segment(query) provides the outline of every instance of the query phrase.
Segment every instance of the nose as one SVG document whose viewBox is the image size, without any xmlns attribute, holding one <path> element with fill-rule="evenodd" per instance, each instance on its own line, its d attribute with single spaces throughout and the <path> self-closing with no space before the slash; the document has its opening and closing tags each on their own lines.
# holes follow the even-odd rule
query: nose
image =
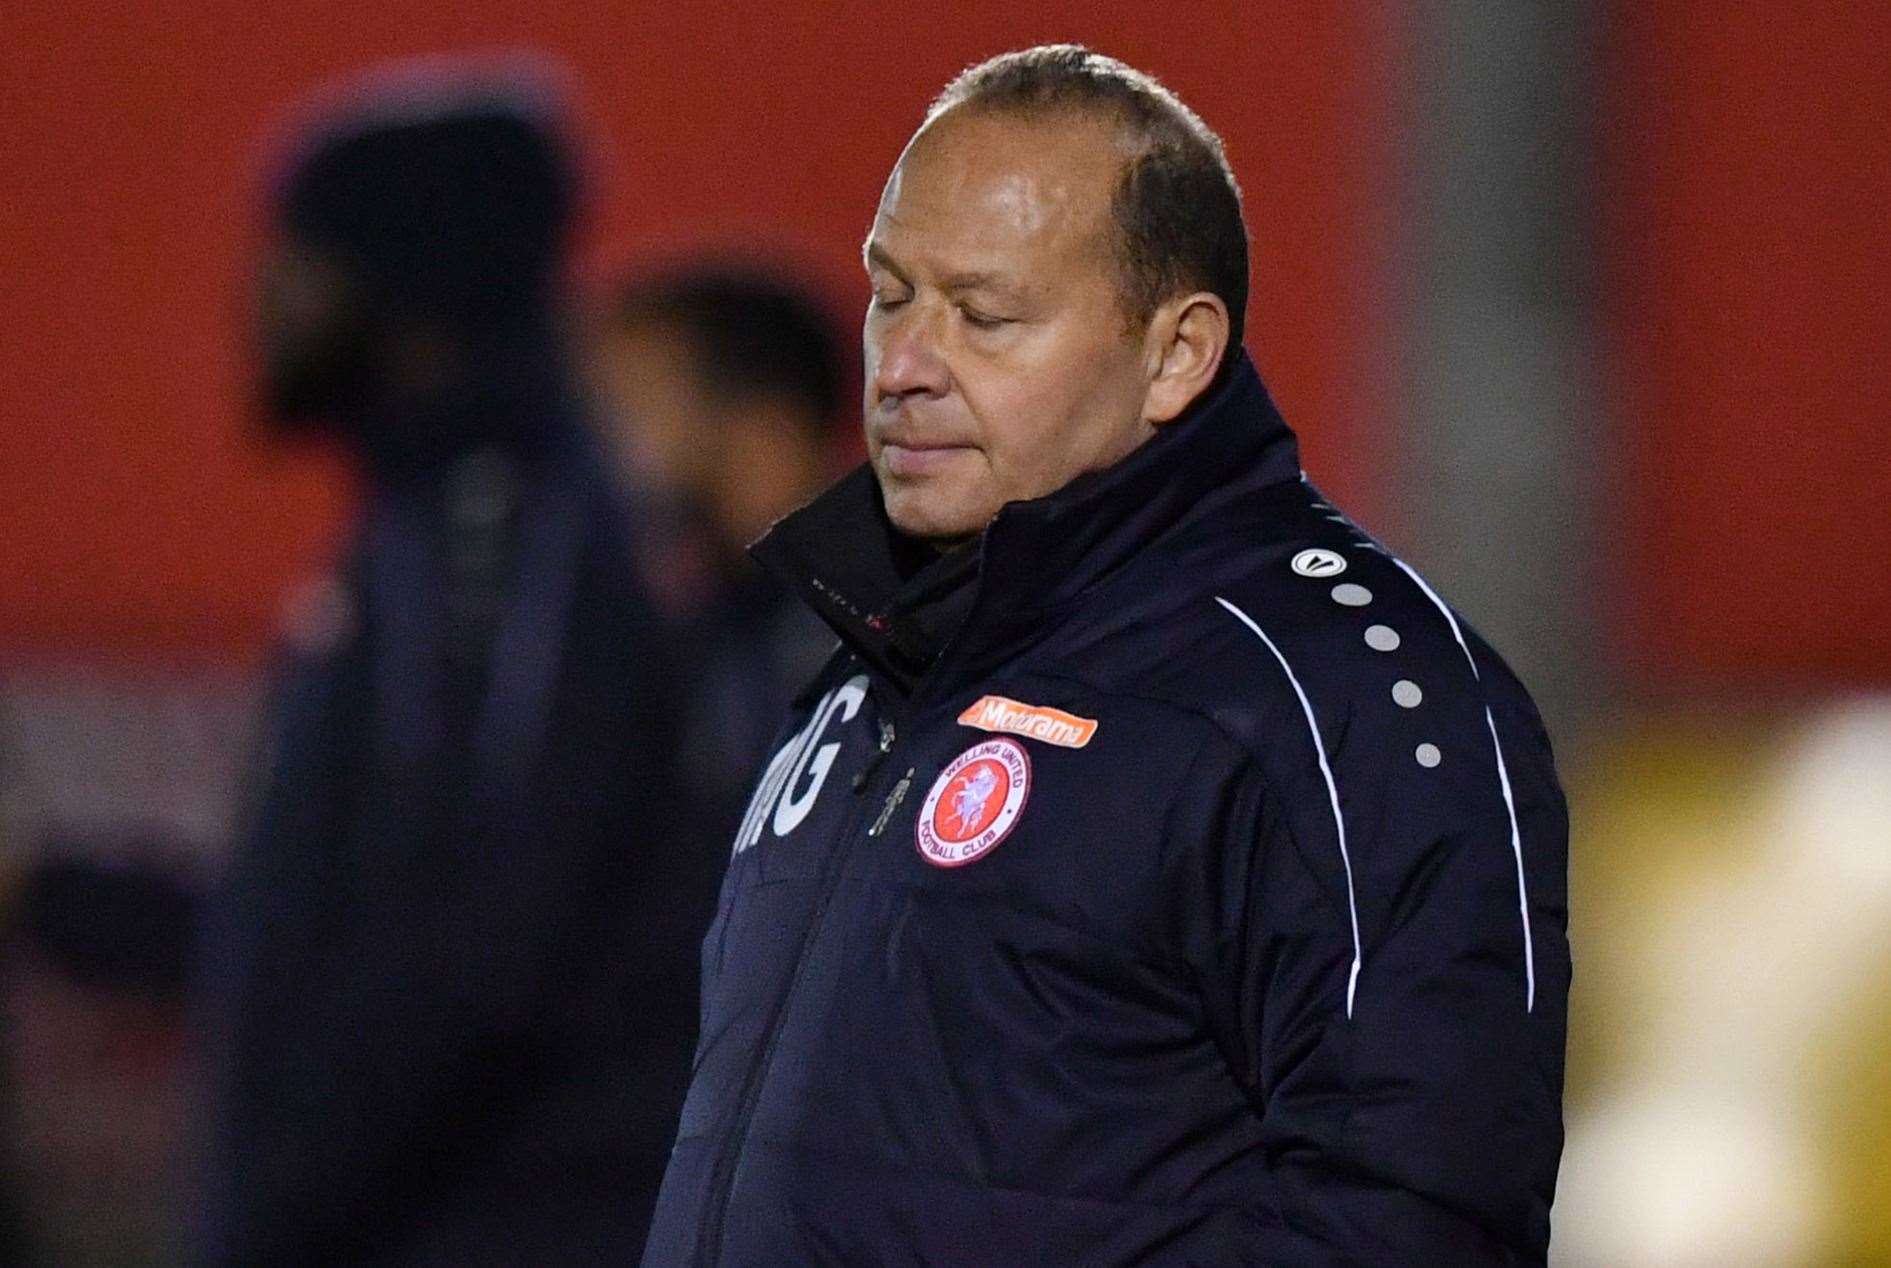
<svg viewBox="0 0 1891 1268">
<path fill-rule="evenodd" d="M 869 318 L 867 325 L 867 358 L 870 365 L 876 404 L 894 403 L 911 397 L 934 397 L 946 394 L 951 377 L 940 344 L 942 325 L 932 305 L 914 299 L 901 306 L 899 310 Z"/>
</svg>

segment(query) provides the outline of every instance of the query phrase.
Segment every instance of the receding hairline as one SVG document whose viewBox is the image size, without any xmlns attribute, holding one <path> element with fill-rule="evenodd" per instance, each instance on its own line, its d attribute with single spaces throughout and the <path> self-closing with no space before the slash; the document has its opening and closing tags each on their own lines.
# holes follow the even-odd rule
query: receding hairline
<svg viewBox="0 0 1891 1268">
<path fill-rule="evenodd" d="M 1079 44 L 1054 44 L 1013 51 L 966 68 L 934 97 L 907 150 L 943 119 L 963 114 L 1053 125 L 1067 120 L 1100 128 L 1120 157 L 1111 180 L 1105 238 L 1118 260 L 1125 313 L 1133 327 L 1148 321 L 1164 301 L 1198 290 L 1216 294 L 1228 305 L 1234 341 L 1244 333 L 1244 314 L 1249 292 L 1249 251 L 1241 191 L 1220 136 L 1186 102 L 1153 75 Z"/>
<path fill-rule="evenodd" d="M 1067 100 L 1032 102 L 970 98 L 935 104 L 901 150 L 900 162 L 937 126 L 955 119 L 965 121 L 1009 121 L 1036 127 L 1053 128 L 1072 125 L 1093 130 L 1115 149 L 1118 163 L 1112 179 L 1119 179 L 1129 164 L 1149 153 L 1159 142 L 1139 128 L 1130 113 L 1110 101 Z"/>
<path fill-rule="evenodd" d="M 1154 75 L 1085 46 L 1052 44 L 1002 54 L 961 70 L 931 101 L 915 138 L 937 119 L 956 109 L 972 108 L 1029 119 L 1059 115 L 1112 121 L 1132 147 L 1134 159 L 1165 143 L 1164 132 L 1176 133 L 1206 149 L 1239 197 L 1239 185 L 1227 160 L 1223 139 L 1187 102 Z M 1061 76 L 1047 64 L 1063 63 Z"/>
<path fill-rule="evenodd" d="M 942 124 L 1012 123 L 1036 129 L 1076 128 L 1096 136 L 1112 157 L 1099 190 L 1089 242 L 1119 272 L 1116 288 L 1123 316 L 1130 331 L 1138 330 L 1153 316 L 1154 308 L 1137 292 L 1136 281 L 1124 272 L 1122 249 L 1126 232 L 1117 215 L 1123 188 L 1139 163 L 1161 147 L 1161 140 L 1140 128 L 1130 112 L 1105 99 L 1066 99 L 1025 102 L 1003 99 L 968 98 L 948 101 L 941 97 L 905 144 L 889 178 L 888 189 L 925 139 L 941 140 L 934 131 Z M 863 260 L 870 264 L 877 244 L 876 228 L 870 228 L 862 247 Z M 884 202 L 875 217 L 875 226 L 884 208 Z"/>
<path fill-rule="evenodd" d="M 1066 111 L 1055 108 L 1043 111 L 1018 112 L 1002 108 L 984 109 L 983 103 L 971 102 L 948 107 L 929 116 L 906 142 L 889 176 L 886 189 L 891 191 L 924 140 L 934 145 L 951 143 L 933 131 L 941 124 L 950 127 L 983 123 L 1020 124 L 1034 129 L 1073 126 L 1096 135 L 1111 160 L 1104 167 L 1094 230 L 1098 247 L 1107 253 L 1113 253 L 1117 227 L 1113 224 L 1112 207 L 1120 181 L 1141 152 L 1125 145 L 1125 136 L 1091 111 Z M 886 209 L 885 192 L 862 246 L 862 261 L 872 264 L 876 250 L 883 255 L 885 250 L 877 235 L 877 226 Z M 1059 151 L 1045 150 L 1047 154 L 1056 155 Z"/>
<path fill-rule="evenodd" d="M 889 190 L 924 140 L 939 143 L 935 128 L 984 123 L 1015 124 L 1029 128 L 1051 130 L 1069 126 L 1097 137 L 1109 158 L 1101 192 L 1104 234 L 1116 232 L 1110 222 L 1111 205 L 1131 167 L 1153 149 L 1155 143 L 1138 135 L 1131 121 L 1112 119 L 1109 108 L 1090 109 L 1079 103 L 1048 103 L 1033 108 L 1018 108 L 1009 103 L 972 100 L 953 103 L 929 114 L 906 142 L 889 176 Z"/>
</svg>

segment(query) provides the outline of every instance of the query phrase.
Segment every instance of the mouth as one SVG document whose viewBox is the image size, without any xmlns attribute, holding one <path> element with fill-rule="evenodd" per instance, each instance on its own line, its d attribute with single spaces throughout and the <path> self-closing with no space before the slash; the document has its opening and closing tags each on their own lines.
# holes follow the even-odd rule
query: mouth
<svg viewBox="0 0 1891 1268">
<path fill-rule="evenodd" d="M 880 442 L 879 459 L 884 473 L 895 478 L 916 478 L 932 474 L 944 468 L 960 455 L 970 452 L 974 446 L 902 435 L 883 437 Z"/>
</svg>

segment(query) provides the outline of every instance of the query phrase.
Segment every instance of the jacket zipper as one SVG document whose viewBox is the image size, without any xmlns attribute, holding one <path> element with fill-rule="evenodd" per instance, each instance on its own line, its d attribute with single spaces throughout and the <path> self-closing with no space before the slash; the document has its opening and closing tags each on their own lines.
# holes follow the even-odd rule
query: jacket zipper
<svg viewBox="0 0 1891 1268">
<path fill-rule="evenodd" d="M 892 789 L 885 801 L 881 811 L 868 831 L 868 837 L 878 837 L 896 810 L 909 788 L 916 769 L 909 767 Z"/>
<path fill-rule="evenodd" d="M 856 773 L 851 782 L 852 790 L 857 794 L 864 791 L 896 740 L 897 731 L 893 722 L 882 718 L 879 723 L 880 734 L 876 750 Z"/>
<path fill-rule="evenodd" d="M 699 1234 L 697 1262 L 704 1265 L 719 1265 L 735 1175 L 745 1149 L 747 1135 L 792 1003 L 804 973 L 812 949 L 822 928 L 847 860 L 851 855 L 863 816 L 863 804 L 853 808 L 846 821 L 845 834 L 829 863 L 817 905 L 798 950 L 794 969 L 772 1015 L 760 1056 L 749 1071 L 731 1138 L 714 1177 Z M 897 730 L 892 722 L 882 719 L 879 744 L 852 783 L 855 793 L 864 793 L 897 743 Z M 892 787 L 866 836 L 877 837 L 885 827 L 908 791 L 915 768 L 909 768 Z M 906 713 L 911 715 L 915 701 L 909 700 Z"/>
</svg>

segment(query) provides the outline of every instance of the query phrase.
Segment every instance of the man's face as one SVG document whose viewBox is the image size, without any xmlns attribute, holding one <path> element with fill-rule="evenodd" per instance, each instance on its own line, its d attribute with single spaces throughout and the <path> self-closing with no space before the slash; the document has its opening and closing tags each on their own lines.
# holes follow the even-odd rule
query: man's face
<svg viewBox="0 0 1891 1268">
<path fill-rule="evenodd" d="M 1006 502 L 1045 496 L 1085 473 L 1113 465 L 1154 433 L 1142 412 L 1148 388 L 1141 334 L 1126 323 L 1110 236 L 1109 203 L 1125 154 L 1106 125 L 1080 118 L 1023 119 L 959 108 L 942 115 L 913 139 L 888 180 L 865 251 L 874 296 L 864 325 L 866 446 L 892 523 L 906 533 L 945 544 L 977 535 Z"/>
</svg>

